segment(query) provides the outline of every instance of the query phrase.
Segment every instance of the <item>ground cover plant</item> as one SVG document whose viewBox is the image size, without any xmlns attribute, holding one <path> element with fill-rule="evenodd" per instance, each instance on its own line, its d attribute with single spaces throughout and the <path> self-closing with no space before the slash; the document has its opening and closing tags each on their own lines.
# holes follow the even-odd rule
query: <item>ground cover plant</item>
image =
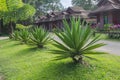
<svg viewBox="0 0 120 80">
<path fill-rule="evenodd" d="M 89 66 L 78 64 L 75 65 L 72 60 L 71 58 L 68 58 L 60 60 L 56 60 L 57 58 L 60 54 L 54 54 L 47 52 L 52 49 L 57 49 L 53 46 L 49 44 L 47 45 L 46 46 L 46 50 L 45 48 L 43 49 L 33 48 L 35 47 L 24 44 L 20 45 L 19 43 L 20 43 L 19 41 L 3 40 L 1 41 L 0 42 L 0 76 L 3 75 L 5 79 L 6 80 L 120 80 L 120 75 L 119 77 L 120 71 L 120 57 L 118 56 L 107 54 L 96 55 L 90 54 L 86 54 L 86 56 L 89 56 L 96 59 L 97 60 L 93 60 L 86 58 L 84 59 L 90 64 Z"/>
</svg>

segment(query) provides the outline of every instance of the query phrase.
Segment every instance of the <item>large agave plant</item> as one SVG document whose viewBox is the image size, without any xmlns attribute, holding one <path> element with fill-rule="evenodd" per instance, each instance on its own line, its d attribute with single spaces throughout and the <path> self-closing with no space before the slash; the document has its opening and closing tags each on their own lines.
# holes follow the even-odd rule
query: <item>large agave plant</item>
<svg viewBox="0 0 120 80">
<path fill-rule="evenodd" d="M 79 63 L 83 63 L 83 59 L 85 56 L 86 53 L 87 55 L 90 51 L 105 45 L 106 44 L 100 43 L 95 43 L 98 42 L 100 40 L 99 37 L 100 36 L 97 36 L 93 38 L 92 37 L 93 35 L 92 30 L 91 30 L 89 25 L 87 23 L 85 26 L 84 21 L 82 23 L 80 19 L 77 19 L 77 20 L 73 18 L 70 21 L 71 24 L 70 24 L 65 20 L 63 21 L 64 25 L 64 27 L 63 32 L 57 33 L 59 32 L 55 32 L 56 36 L 56 38 L 52 40 L 54 41 L 53 45 L 57 48 L 56 50 L 52 50 L 52 52 L 57 53 L 64 54 L 58 58 L 62 59 L 65 58 L 70 57 L 72 58 L 74 62 Z"/>
<path fill-rule="evenodd" d="M 30 36 L 30 34 L 28 30 L 26 29 L 22 29 L 24 30 L 20 30 L 19 33 L 19 38 L 21 42 L 26 44 L 27 43 L 28 43 Z"/>
<path fill-rule="evenodd" d="M 31 35 L 30 39 L 34 45 L 37 45 L 37 47 L 41 48 L 45 47 L 43 46 L 50 41 L 49 32 L 44 29 L 40 27 L 41 28 L 36 27 L 31 33 Z"/>
</svg>

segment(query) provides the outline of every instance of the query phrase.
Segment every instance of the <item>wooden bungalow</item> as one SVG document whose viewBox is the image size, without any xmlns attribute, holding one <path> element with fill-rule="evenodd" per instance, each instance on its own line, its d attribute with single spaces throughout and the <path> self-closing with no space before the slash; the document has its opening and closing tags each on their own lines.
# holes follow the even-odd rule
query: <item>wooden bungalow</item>
<svg viewBox="0 0 120 80">
<path fill-rule="evenodd" d="M 100 28 L 104 28 L 102 27 L 106 24 L 114 24 L 112 25 L 116 24 L 114 25 L 119 24 L 120 24 L 120 0 L 99 0 L 98 5 L 97 3 L 98 8 L 92 12 L 91 11 L 90 15 L 98 17 L 97 18 L 97 23 L 98 23 Z"/>
<path fill-rule="evenodd" d="M 46 14 L 48 15 L 42 16 L 37 20 L 36 20 L 35 24 L 39 26 L 42 26 L 49 30 L 53 30 L 52 29 L 57 27 L 58 28 L 63 28 L 63 20 L 65 19 L 69 22 L 71 17 L 80 18 L 82 19 L 80 20 L 85 19 L 89 19 L 88 14 L 88 12 L 81 7 L 75 6 L 77 7 L 70 7 L 63 11 L 59 12 L 53 12 Z"/>
</svg>

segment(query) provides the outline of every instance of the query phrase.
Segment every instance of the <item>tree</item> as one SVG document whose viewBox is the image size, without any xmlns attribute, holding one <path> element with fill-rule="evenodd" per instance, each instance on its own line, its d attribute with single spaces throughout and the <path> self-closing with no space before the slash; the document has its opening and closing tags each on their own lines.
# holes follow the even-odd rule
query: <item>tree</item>
<svg viewBox="0 0 120 80">
<path fill-rule="evenodd" d="M 46 11 L 52 11 L 50 12 L 59 11 L 63 9 L 62 3 L 61 5 L 60 0 L 46 0 L 46 4 L 44 6 L 46 7 Z"/>
<path fill-rule="evenodd" d="M 87 10 L 91 10 L 91 9 L 95 8 L 96 5 L 95 5 L 98 0 L 72 0 L 72 4 L 75 6 L 79 6 L 82 7 Z"/>
<path fill-rule="evenodd" d="M 15 23 L 19 20 L 24 20 L 28 19 L 28 18 L 33 16 L 35 12 L 35 9 L 31 6 L 27 4 L 25 4 L 21 1 L 23 0 L 0 0 L 0 18 L 3 19 L 4 24 L 5 23 L 9 23 L 9 25 L 12 33 L 13 31 L 13 23 Z"/>
<path fill-rule="evenodd" d="M 68 25 L 70 24 L 66 21 L 62 21 L 64 22 L 64 27 L 63 31 L 59 33 L 57 32 L 55 32 L 55 33 L 57 37 L 57 39 L 53 39 L 54 43 L 52 44 L 57 48 L 56 50 L 52 50 L 52 52 L 57 54 L 61 54 L 58 59 L 62 59 L 70 57 L 71 58 L 72 58 L 75 63 L 79 63 L 83 64 L 83 59 L 84 57 L 92 59 L 91 57 L 87 56 L 86 55 L 86 54 L 90 54 L 92 52 L 89 52 L 95 49 L 105 45 L 106 44 L 101 43 L 97 43 L 100 39 L 99 40 L 99 36 L 97 36 L 93 38 L 92 39 L 93 34 L 92 30 L 91 30 L 89 25 L 86 24 L 85 26 L 83 21 L 82 23 L 80 20 L 80 18 L 78 21 L 74 19 L 71 19 L 70 21 L 71 25 Z"/>
<path fill-rule="evenodd" d="M 36 16 L 43 15 L 48 12 L 55 11 L 59 11 L 63 9 L 63 7 L 61 3 L 60 4 L 60 0 L 23 0 L 23 2 L 27 3 L 35 7 L 37 11 L 36 14 Z"/>
</svg>

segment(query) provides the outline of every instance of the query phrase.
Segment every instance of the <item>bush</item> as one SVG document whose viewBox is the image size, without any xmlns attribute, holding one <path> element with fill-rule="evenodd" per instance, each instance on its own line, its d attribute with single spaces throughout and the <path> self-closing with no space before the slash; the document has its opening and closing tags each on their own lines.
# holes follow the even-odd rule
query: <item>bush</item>
<svg viewBox="0 0 120 80">
<path fill-rule="evenodd" d="M 52 50 L 53 53 L 57 53 L 62 55 L 58 58 L 61 59 L 62 59 L 66 58 L 71 57 L 75 63 L 79 63 L 83 64 L 83 58 L 86 57 L 92 59 L 89 57 L 84 55 L 86 54 L 90 54 L 88 53 L 94 49 L 98 48 L 102 46 L 104 46 L 104 44 L 102 43 L 95 43 L 98 42 L 100 40 L 99 37 L 100 36 L 97 36 L 93 38 L 92 39 L 93 34 L 92 30 L 91 30 L 89 25 L 85 24 L 87 25 L 84 25 L 84 20 L 82 23 L 79 18 L 77 21 L 76 19 L 72 18 L 70 21 L 71 25 L 69 25 L 69 23 L 65 20 L 64 22 L 63 20 L 64 26 L 63 32 L 57 33 L 59 32 L 55 32 L 56 36 L 58 37 L 57 39 L 53 39 L 54 43 L 52 44 L 57 48 L 56 50 Z"/>
<path fill-rule="evenodd" d="M 111 24 L 105 24 L 104 27 L 105 30 L 109 30 L 109 28 L 113 25 Z"/>
<path fill-rule="evenodd" d="M 39 29 L 38 27 L 34 29 L 31 33 L 30 39 L 32 42 L 32 44 L 36 45 L 40 48 L 43 48 L 45 44 L 49 42 L 50 41 L 49 32 L 44 29 L 40 27 Z"/>
<path fill-rule="evenodd" d="M 16 28 L 17 30 L 21 30 L 26 28 L 27 27 L 21 24 L 16 24 Z"/>
<path fill-rule="evenodd" d="M 16 24 L 16 30 L 19 30 L 28 29 L 32 27 L 32 25 L 26 26 L 25 26 L 21 24 Z"/>
</svg>

